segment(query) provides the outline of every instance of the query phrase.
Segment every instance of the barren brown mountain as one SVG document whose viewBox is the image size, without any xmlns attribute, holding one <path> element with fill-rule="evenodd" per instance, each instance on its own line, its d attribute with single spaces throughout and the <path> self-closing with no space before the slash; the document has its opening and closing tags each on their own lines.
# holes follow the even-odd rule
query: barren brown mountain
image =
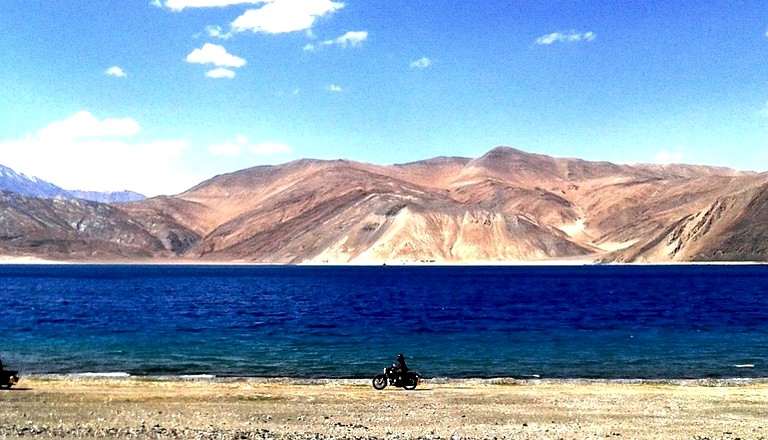
<svg viewBox="0 0 768 440">
<path fill-rule="evenodd" d="M 408 164 L 383 166 L 347 161 L 302 160 L 278 166 L 257 167 L 215 177 L 179 195 L 126 204 L 105 205 L 73 200 L 44 200 L 4 194 L 0 198 L 0 252 L 5 255 L 70 260 L 154 260 L 282 263 L 483 262 L 506 262 L 551 260 L 645 262 L 729 260 L 734 261 L 768 261 L 768 173 L 744 173 L 722 168 L 680 165 L 624 165 L 542 156 L 501 146 L 476 159 L 438 158 Z"/>
</svg>

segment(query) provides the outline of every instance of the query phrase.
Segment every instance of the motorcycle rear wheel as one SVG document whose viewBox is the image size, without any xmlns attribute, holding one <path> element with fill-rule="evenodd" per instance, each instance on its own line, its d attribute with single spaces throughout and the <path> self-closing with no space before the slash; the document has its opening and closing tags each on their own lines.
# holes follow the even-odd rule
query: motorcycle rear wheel
<svg viewBox="0 0 768 440">
<path fill-rule="evenodd" d="M 387 385 L 387 378 L 384 374 L 379 374 L 374 377 L 372 381 L 372 385 L 374 389 L 379 390 L 383 390 Z"/>
<path fill-rule="evenodd" d="M 418 379 L 413 375 L 408 375 L 404 380 L 403 388 L 407 390 L 412 390 L 416 389 L 418 383 Z"/>
</svg>

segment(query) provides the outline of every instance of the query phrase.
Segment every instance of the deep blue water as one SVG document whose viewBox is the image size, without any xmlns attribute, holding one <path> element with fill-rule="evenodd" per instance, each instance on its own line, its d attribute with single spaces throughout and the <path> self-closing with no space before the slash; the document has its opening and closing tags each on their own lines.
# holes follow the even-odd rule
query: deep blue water
<svg viewBox="0 0 768 440">
<path fill-rule="evenodd" d="M 520 377 L 538 374 L 544 378 L 717 378 L 768 377 L 768 266 L 382 267 L 226 266 L 0 265 L 0 355 L 8 367 L 27 373 L 125 372 L 136 375 L 212 374 L 222 376 L 249 376 L 323 378 L 372 376 L 401 352 L 407 355 L 410 366 L 428 377 Z"/>
</svg>

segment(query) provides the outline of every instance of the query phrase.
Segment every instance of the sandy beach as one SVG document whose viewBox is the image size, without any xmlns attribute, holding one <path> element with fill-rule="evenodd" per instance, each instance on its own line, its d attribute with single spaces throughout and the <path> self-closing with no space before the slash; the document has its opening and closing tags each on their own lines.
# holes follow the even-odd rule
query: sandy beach
<svg viewBox="0 0 768 440">
<path fill-rule="evenodd" d="M 166 380 L 133 378 L 24 378 L 12 391 L 0 391 L 0 438 L 135 438 L 139 439 L 190 438 L 237 439 L 260 438 L 385 438 L 390 439 L 433 438 L 595 439 L 599 438 L 668 439 L 768 439 L 768 381 L 606 382 L 572 381 L 424 381 L 415 392 L 389 388 L 377 393 L 366 380 L 297 381 L 246 379 L 187 379 Z"/>
</svg>

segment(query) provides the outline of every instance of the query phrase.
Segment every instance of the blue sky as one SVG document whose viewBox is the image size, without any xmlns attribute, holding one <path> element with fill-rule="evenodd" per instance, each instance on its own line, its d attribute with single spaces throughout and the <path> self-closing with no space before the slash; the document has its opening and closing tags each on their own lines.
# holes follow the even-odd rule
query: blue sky
<svg viewBox="0 0 768 440">
<path fill-rule="evenodd" d="M 131 189 L 150 195 L 178 193 L 214 175 L 257 165 L 281 163 L 300 158 L 347 159 L 384 164 L 409 162 L 437 156 L 477 157 L 499 144 L 537 153 L 621 163 L 674 162 L 726 166 L 743 170 L 768 171 L 768 4 L 764 1 L 714 1 L 703 3 L 664 1 L 457 1 L 428 2 L 401 0 L 107 0 L 95 1 L 1 0 L 0 17 L 0 164 L 70 189 L 99 190 Z"/>
</svg>

